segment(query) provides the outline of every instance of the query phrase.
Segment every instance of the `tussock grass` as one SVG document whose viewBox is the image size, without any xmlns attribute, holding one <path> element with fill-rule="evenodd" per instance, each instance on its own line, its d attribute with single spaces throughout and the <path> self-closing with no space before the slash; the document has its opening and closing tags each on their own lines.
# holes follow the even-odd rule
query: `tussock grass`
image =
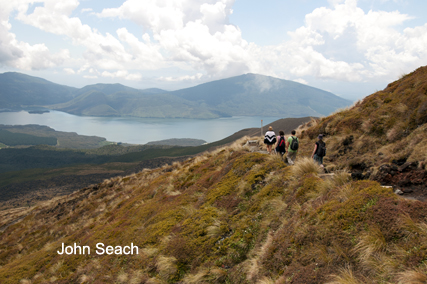
<svg viewBox="0 0 427 284">
<path fill-rule="evenodd" d="M 327 282 L 327 284 L 364 284 L 365 282 L 360 281 L 354 274 L 353 269 L 349 266 L 340 269 L 338 274 L 334 275 L 332 275 L 332 281 Z"/>
<path fill-rule="evenodd" d="M 414 269 L 409 269 L 404 271 L 397 274 L 397 278 L 398 284 L 423 284 L 427 283 L 427 265 L 424 264 L 423 267 L 418 268 Z"/>
<path fill-rule="evenodd" d="M 411 236 L 417 235 L 417 236 L 426 238 L 426 242 L 427 240 L 427 223 L 423 222 L 414 222 L 412 218 L 407 214 L 401 214 L 403 215 L 399 218 L 399 222 L 401 226 L 405 231 L 406 235 Z"/>
<path fill-rule="evenodd" d="M 367 232 L 361 236 L 360 240 L 354 248 L 355 252 L 358 254 L 358 258 L 363 262 L 367 261 L 373 256 L 377 253 L 381 253 L 385 252 L 387 247 L 387 243 L 384 236 L 382 232 L 379 228 L 375 226 L 371 226 Z"/>
<path fill-rule="evenodd" d="M 351 196 L 353 187 L 350 183 L 351 179 L 350 175 L 347 170 L 341 170 L 339 171 L 335 171 L 333 175 L 327 178 L 319 184 L 319 190 L 323 195 L 327 195 L 331 192 L 336 197 L 342 201 L 346 201 Z"/>
<path fill-rule="evenodd" d="M 282 156 L 280 153 L 275 153 L 274 149 L 273 148 L 272 154 L 268 156 L 268 160 L 270 160 L 270 161 L 279 163 L 284 162 L 286 158 L 286 154 Z"/>
<path fill-rule="evenodd" d="M 300 159 L 297 159 L 295 163 L 292 167 L 292 171 L 293 175 L 295 178 L 299 178 L 303 177 L 308 174 L 320 174 L 323 170 L 313 159 L 306 157 L 304 157 Z"/>
<path fill-rule="evenodd" d="M 213 225 L 207 227 L 206 232 L 207 230 L 207 235 L 212 238 L 215 238 L 219 236 L 221 232 L 220 226 L 221 224 L 219 220 L 217 219 L 215 219 L 213 223 Z"/>
<path fill-rule="evenodd" d="M 81 274 L 83 275 L 80 275 L 79 279 L 80 283 L 88 283 L 93 281 L 94 279 L 91 277 L 85 274 Z M 56 279 L 54 281 L 51 277 L 50 282 L 54 282 Z"/>
<path fill-rule="evenodd" d="M 118 275 L 117 278 L 117 282 L 120 283 L 127 283 L 129 282 L 128 279 L 129 278 L 128 273 L 124 272 L 126 271 L 121 270 Z"/>
<path fill-rule="evenodd" d="M 191 284 L 206 283 L 204 281 L 209 272 L 207 269 L 201 268 L 197 273 L 193 274 L 189 274 L 184 277 L 182 281 L 183 283 L 187 284 Z"/>
<path fill-rule="evenodd" d="M 142 248 L 142 250 L 141 250 L 143 254 L 149 257 L 152 257 L 158 254 L 159 250 L 158 248 L 152 247 L 144 247 L 146 248 Z"/>
<path fill-rule="evenodd" d="M 62 267 L 64 261 L 62 260 L 60 260 L 49 269 L 50 273 L 55 274 L 58 270 L 59 269 Z"/>
<path fill-rule="evenodd" d="M 144 283 L 148 278 L 141 269 L 140 269 L 133 272 L 131 278 L 130 278 L 128 283 L 131 284 L 137 284 Z"/>
<path fill-rule="evenodd" d="M 275 283 L 274 280 L 269 277 L 264 277 L 255 283 L 260 284 L 273 284 Z"/>
<path fill-rule="evenodd" d="M 247 281 L 252 282 L 254 282 L 258 275 L 262 266 L 261 264 L 261 260 L 265 257 L 267 250 L 270 249 L 273 242 L 273 233 L 270 231 L 267 236 L 266 240 L 265 241 L 260 248 L 257 248 L 252 251 L 253 257 L 244 262 L 244 269 L 246 272 L 246 277 Z"/>
<path fill-rule="evenodd" d="M 176 273 L 177 269 L 176 263 L 177 259 L 175 257 L 159 256 L 156 263 L 158 272 L 160 277 L 164 280 L 167 281 L 170 277 Z"/>
<path fill-rule="evenodd" d="M 165 193 L 170 196 L 176 196 L 181 194 L 181 192 L 177 190 L 176 191 L 173 184 L 168 184 L 165 190 Z"/>
</svg>

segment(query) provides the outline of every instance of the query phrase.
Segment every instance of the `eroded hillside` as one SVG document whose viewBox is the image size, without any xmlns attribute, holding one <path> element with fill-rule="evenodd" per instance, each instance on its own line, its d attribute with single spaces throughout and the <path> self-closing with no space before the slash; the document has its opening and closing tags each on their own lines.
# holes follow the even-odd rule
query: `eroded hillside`
<svg viewBox="0 0 427 284">
<path fill-rule="evenodd" d="M 350 181 L 346 172 L 337 172 L 333 178 L 324 180 L 319 175 L 319 168 L 309 159 L 301 159 L 297 166 L 286 166 L 279 157 L 249 151 L 243 138 L 234 144 L 180 163 L 124 177 L 107 180 L 101 184 L 20 212 L 3 212 L 0 246 L 0 278 L 3 283 L 146 283 L 258 283 L 342 283 L 340 279 L 352 279 L 352 283 L 395 282 L 410 277 L 425 277 L 427 254 L 427 204 L 419 201 L 403 199 L 373 181 Z M 139 246 L 138 254 L 106 254 L 98 255 L 96 246 L 100 243 L 113 246 Z M 90 247 L 90 254 L 60 255 L 62 244 Z"/>
</svg>

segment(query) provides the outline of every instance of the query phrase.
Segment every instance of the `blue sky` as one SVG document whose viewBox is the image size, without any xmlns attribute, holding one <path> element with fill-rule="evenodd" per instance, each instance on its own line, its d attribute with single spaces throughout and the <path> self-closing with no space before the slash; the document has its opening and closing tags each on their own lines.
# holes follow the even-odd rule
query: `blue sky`
<svg viewBox="0 0 427 284">
<path fill-rule="evenodd" d="M 140 89 L 155 87 L 170 90 L 188 87 L 210 81 L 248 73 L 256 73 L 299 82 L 326 90 L 348 99 L 357 100 L 385 87 L 389 83 L 427 63 L 427 1 L 411 0 L 214 0 L 131 0 L 124 1 L 59 0 L 0 0 L 0 72 L 14 71 L 45 78 L 56 83 L 78 87 L 98 83 L 119 83 Z"/>
</svg>

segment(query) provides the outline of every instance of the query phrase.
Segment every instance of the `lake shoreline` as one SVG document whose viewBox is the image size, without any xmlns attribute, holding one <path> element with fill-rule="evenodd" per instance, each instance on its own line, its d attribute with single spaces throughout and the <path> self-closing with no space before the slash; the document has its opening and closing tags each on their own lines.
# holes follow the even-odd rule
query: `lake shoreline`
<svg viewBox="0 0 427 284">
<path fill-rule="evenodd" d="M 114 143 L 141 145 L 151 142 L 172 139 L 197 139 L 206 141 L 208 143 L 220 140 L 242 129 L 257 127 L 261 127 L 261 120 L 263 120 L 265 125 L 281 118 L 273 117 L 224 117 L 212 119 L 166 118 L 147 118 L 125 117 L 105 117 L 79 116 L 53 110 L 42 113 L 29 113 L 27 109 L 18 111 L 0 111 L 0 124 L 9 125 L 28 125 L 33 124 L 47 126 L 57 131 L 66 132 L 73 132 L 85 136 L 98 136 Z"/>
</svg>

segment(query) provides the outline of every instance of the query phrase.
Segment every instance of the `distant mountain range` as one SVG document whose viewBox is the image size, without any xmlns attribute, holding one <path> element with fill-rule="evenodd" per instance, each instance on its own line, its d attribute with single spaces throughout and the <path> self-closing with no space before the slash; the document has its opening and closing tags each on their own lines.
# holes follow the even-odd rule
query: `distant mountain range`
<svg viewBox="0 0 427 284">
<path fill-rule="evenodd" d="M 62 111 L 76 115 L 93 116 L 123 116 L 169 118 L 214 118 L 232 116 L 260 116 L 285 117 L 325 116 L 340 108 L 349 106 L 352 102 L 325 91 L 292 81 L 284 80 L 256 74 L 248 74 L 201 84 L 194 87 L 173 91 L 167 91 L 159 89 L 147 89 L 141 90 L 128 87 L 118 84 L 98 84 L 86 86 L 80 89 L 56 84 L 43 79 L 18 73 L 9 72 L 0 74 L 0 109 L 27 109 L 31 107 L 42 107 Z"/>
</svg>

